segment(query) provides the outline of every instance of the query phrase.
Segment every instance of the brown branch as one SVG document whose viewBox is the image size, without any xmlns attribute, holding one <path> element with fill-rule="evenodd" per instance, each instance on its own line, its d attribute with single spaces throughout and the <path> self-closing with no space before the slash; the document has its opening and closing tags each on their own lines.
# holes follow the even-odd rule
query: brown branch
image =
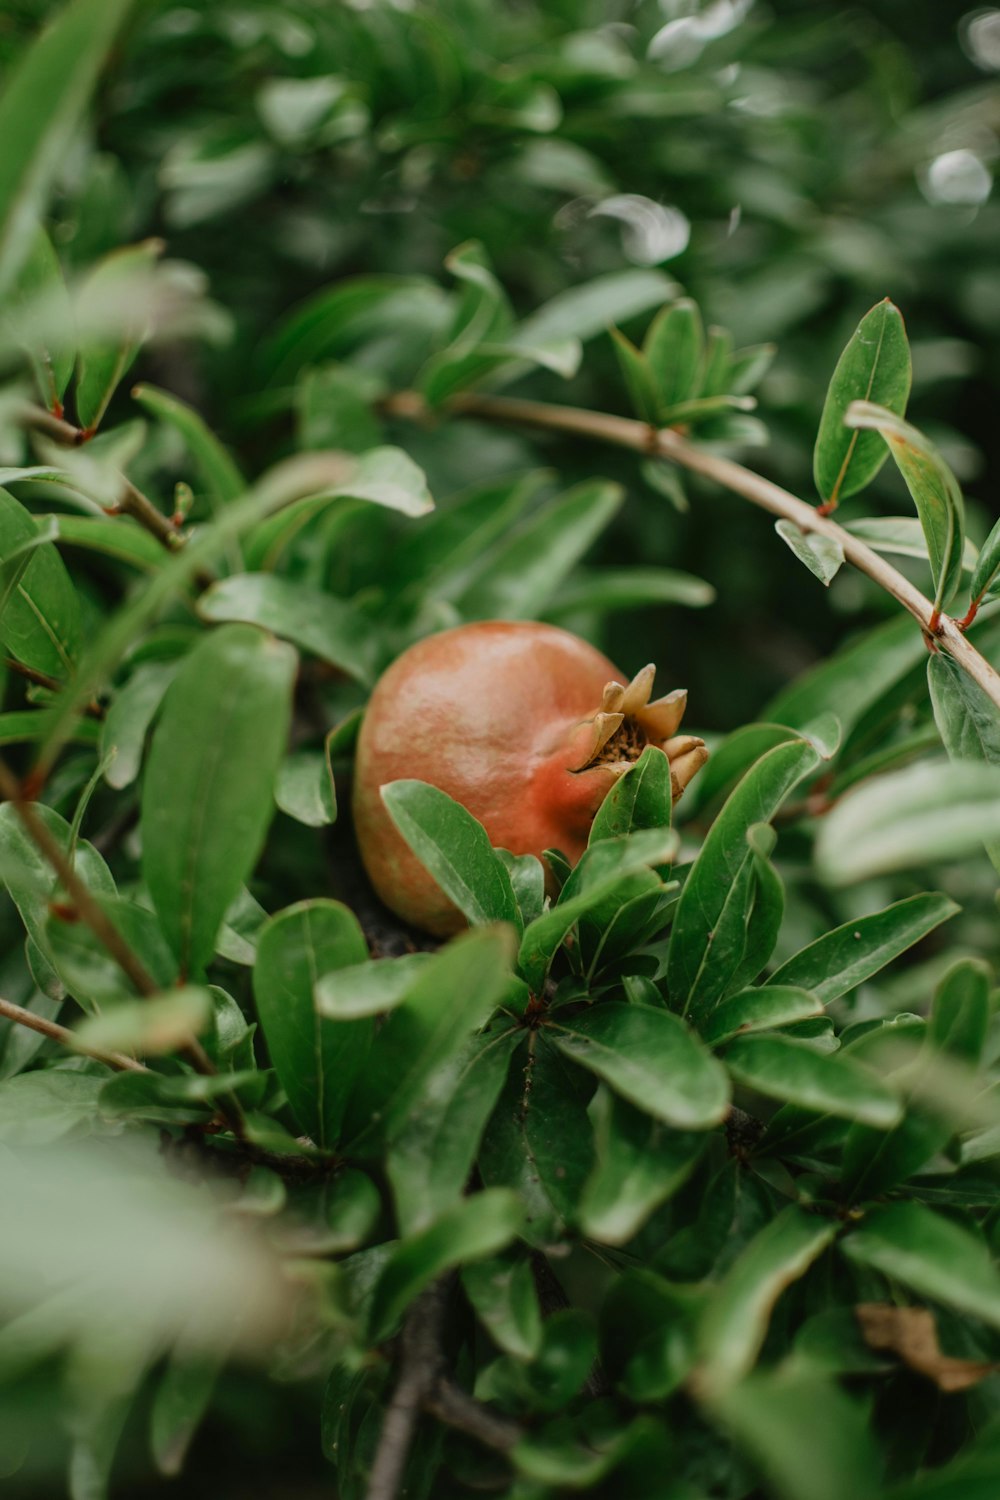
<svg viewBox="0 0 1000 1500">
<path fill-rule="evenodd" d="M 496 1412 L 469 1394 L 448 1377 L 439 1375 L 424 1398 L 422 1409 L 442 1423 L 478 1440 L 483 1445 L 503 1453 L 509 1452 L 524 1437 L 524 1431 L 520 1424 Z"/>
<path fill-rule="evenodd" d="M 440 1371 L 442 1357 L 440 1346 L 448 1282 L 442 1279 L 424 1291 L 409 1310 L 400 1339 L 400 1375 L 391 1401 L 386 1411 L 369 1478 L 366 1500 L 397 1500 L 420 1414 Z"/>
<path fill-rule="evenodd" d="M 151 1072 L 143 1063 L 125 1054 L 81 1046 L 75 1033 L 62 1025 L 40 1016 L 28 1009 L 0 997 L 0 1016 L 31 1029 L 79 1053 L 83 1053 L 121 1071 Z"/>
<path fill-rule="evenodd" d="M 932 602 L 869 546 L 807 503 L 750 469 L 692 444 L 671 428 L 658 430 L 642 422 L 605 413 L 499 396 L 464 394 L 453 398 L 446 407 L 451 413 L 604 441 L 645 455 L 662 457 L 717 483 L 776 516 L 792 521 L 803 532 L 824 536 L 840 544 L 846 561 L 896 599 L 917 620 L 926 637 L 945 649 L 960 668 L 1000 707 L 1000 676 L 968 640 L 957 622 L 945 616 L 936 620 Z M 386 413 L 414 420 L 432 415 L 423 400 L 416 392 L 404 391 L 388 398 L 382 405 Z"/>
<path fill-rule="evenodd" d="M 184 539 L 174 527 L 171 521 L 155 508 L 152 502 L 128 480 L 124 478 L 124 487 L 117 503 L 117 510 L 132 517 L 159 542 L 164 549 L 172 553 L 184 546 Z"/>
<path fill-rule="evenodd" d="M 19 419 L 24 426 L 35 430 L 65 446 L 80 446 L 89 440 L 90 434 L 53 413 L 41 407 L 26 402 L 19 410 Z"/>
</svg>

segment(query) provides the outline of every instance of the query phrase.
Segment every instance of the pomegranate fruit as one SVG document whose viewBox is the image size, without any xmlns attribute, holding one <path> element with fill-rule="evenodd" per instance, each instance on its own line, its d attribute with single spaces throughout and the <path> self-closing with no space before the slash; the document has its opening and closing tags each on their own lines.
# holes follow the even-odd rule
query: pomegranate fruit
<svg viewBox="0 0 1000 1500">
<path fill-rule="evenodd" d="M 651 743 L 668 755 L 674 801 L 708 757 L 702 740 L 677 733 L 687 696 L 680 688 L 650 703 L 655 666 L 645 666 L 626 686 L 612 662 L 583 640 L 554 626 L 528 622 L 489 621 L 467 624 L 427 637 L 404 652 L 387 670 L 376 685 L 359 734 L 352 806 L 359 848 L 373 886 L 385 904 L 412 925 L 441 937 L 467 924 L 397 832 L 379 793 L 383 786 L 402 777 L 428 781 L 463 805 L 483 824 L 493 845 L 521 855 L 558 847 L 574 864 L 584 851 L 595 812 L 618 778 Z"/>
</svg>

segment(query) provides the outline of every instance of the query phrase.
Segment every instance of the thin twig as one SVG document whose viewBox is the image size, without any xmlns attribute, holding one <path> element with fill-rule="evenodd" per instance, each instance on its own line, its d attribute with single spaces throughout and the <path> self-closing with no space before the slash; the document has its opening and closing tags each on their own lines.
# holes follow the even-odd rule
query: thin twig
<svg viewBox="0 0 1000 1500">
<path fill-rule="evenodd" d="M 89 440 L 91 434 L 49 411 L 43 408 L 26 402 L 20 409 L 19 416 L 21 422 L 24 426 L 40 432 L 65 446 L 80 446 Z"/>
<path fill-rule="evenodd" d="M 31 1029 L 75 1051 L 94 1058 L 120 1071 L 151 1072 L 146 1066 L 134 1058 L 116 1051 L 104 1051 L 80 1045 L 75 1032 L 24 1007 L 0 998 L 0 1016 Z"/>
<path fill-rule="evenodd" d="M 713 481 L 776 516 L 792 521 L 803 532 L 824 536 L 839 544 L 847 561 L 897 600 L 918 622 L 927 638 L 945 649 L 958 666 L 1000 707 L 1000 676 L 968 640 L 957 622 L 945 616 L 937 620 L 931 601 L 869 546 L 813 507 L 771 481 L 741 465 L 696 446 L 671 429 L 658 430 L 642 422 L 605 413 L 499 396 L 464 394 L 447 403 L 449 412 L 481 419 L 565 433 L 614 444 L 648 456 L 662 457 Z M 389 397 L 382 407 L 387 413 L 414 420 L 431 415 L 422 398 L 415 392 L 405 391 Z"/>
<path fill-rule="evenodd" d="M 117 503 L 117 510 L 130 516 L 146 529 L 168 552 L 175 552 L 184 546 L 184 539 L 171 523 L 133 483 L 123 477 L 124 486 Z"/>
<path fill-rule="evenodd" d="M 508 1453 L 524 1436 L 524 1429 L 516 1422 L 499 1414 L 469 1394 L 448 1377 L 440 1375 L 424 1398 L 423 1409 L 442 1423 L 466 1434 L 498 1452 Z"/>
<path fill-rule="evenodd" d="M 4 656 L 4 664 L 6 668 L 33 684 L 52 692 L 59 692 L 67 685 L 62 681 L 28 665 L 10 656 Z M 99 703 L 91 702 L 83 711 L 87 716 L 99 719 L 104 718 L 104 709 Z"/>
<path fill-rule="evenodd" d="M 439 1374 L 442 1357 L 440 1345 L 448 1283 L 443 1279 L 430 1286 L 413 1304 L 407 1316 L 400 1339 L 401 1355 L 399 1379 L 384 1418 L 366 1492 L 366 1500 L 397 1500 L 417 1425 L 424 1404 Z"/>
</svg>

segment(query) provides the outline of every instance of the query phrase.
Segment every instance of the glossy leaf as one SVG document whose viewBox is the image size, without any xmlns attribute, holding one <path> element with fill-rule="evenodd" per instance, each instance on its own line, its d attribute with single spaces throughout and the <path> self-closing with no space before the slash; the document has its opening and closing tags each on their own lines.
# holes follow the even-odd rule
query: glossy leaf
<svg viewBox="0 0 1000 1500">
<path fill-rule="evenodd" d="M 637 830 L 671 826 L 672 794 L 669 764 L 666 755 L 655 746 L 647 746 L 637 761 L 616 782 L 599 807 L 591 828 L 589 843 L 594 844 L 604 839 L 627 835 Z"/>
<path fill-rule="evenodd" d="M 843 885 L 935 860 L 957 859 L 976 850 L 982 842 L 1000 841 L 1000 767 L 968 761 L 958 763 L 926 762 L 874 779 L 847 793 L 823 822 L 816 847 L 817 867 L 822 877 L 835 885 Z"/>
<path fill-rule="evenodd" d="M 373 1342 L 380 1342 L 394 1332 L 409 1305 L 433 1281 L 449 1269 L 485 1258 L 504 1248 L 518 1231 L 522 1218 L 522 1211 L 516 1195 L 504 1188 L 484 1190 L 456 1204 L 420 1233 L 401 1243 L 388 1260 L 376 1285 L 370 1311 L 369 1336 Z"/>
<path fill-rule="evenodd" d="M 631 269 L 594 276 L 581 285 L 560 292 L 523 320 L 519 326 L 519 337 L 536 345 L 566 338 L 575 338 L 586 341 L 664 302 L 677 288 L 661 271 L 649 269 Z"/>
<path fill-rule="evenodd" d="M 425 968 L 434 961 L 431 953 L 417 953 L 364 962 L 343 967 L 321 977 L 314 986 L 314 998 L 320 1014 L 336 1020 L 352 1020 L 387 1012 L 404 1000 Z"/>
<path fill-rule="evenodd" d="M 133 985 L 90 928 L 80 920 L 63 921 L 58 908 L 49 913 L 44 929 L 44 949 L 65 988 L 85 1010 L 93 1012 L 116 1006 L 133 995 Z M 165 990 L 176 981 L 177 964 L 154 914 L 132 900 L 106 895 L 99 898 L 104 912 L 157 984 Z"/>
<path fill-rule="evenodd" d="M 115 305 L 120 299 L 127 310 L 120 331 L 106 342 L 83 342 L 79 352 L 75 399 L 78 425 L 88 433 L 97 429 L 118 386 L 133 361 L 146 332 L 142 313 L 138 307 L 129 308 L 129 303 L 139 301 L 139 295 L 133 281 L 137 273 L 150 268 L 163 249 L 162 241 L 149 241 L 113 251 L 92 270 L 78 293 L 78 314 L 83 322 L 101 322 L 106 307 Z"/>
<path fill-rule="evenodd" d="M 671 408 L 695 395 L 699 379 L 704 345 L 704 335 L 700 313 L 696 304 L 688 298 L 682 298 L 662 310 L 652 322 L 643 344 L 643 353 L 650 367 L 659 397 L 661 420 L 669 420 Z"/>
<path fill-rule="evenodd" d="M 280 809 L 305 826 L 315 828 L 331 825 L 335 821 L 337 812 L 333 779 L 325 751 L 297 751 L 285 757 L 279 768 L 274 789 L 275 801 Z"/>
<path fill-rule="evenodd" d="M 845 424 L 845 415 L 852 402 L 876 403 L 901 417 L 906 409 L 911 381 L 911 359 L 904 324 L 898 309 L 886 297 L 864 316 L 840 357 L 828 388 L 814 451 L 814 478 L 821 500 L 835 503 L 864 488 L 879 471 L 887 455 L 876 433 L 849 429 Z"/>
<path fill-rule="evenodd" d="M 949 897 L 938 893 L 928 893 L 906 898 L 876 912 L 831 930 L 786 961 L 769 977 L 768 986 L 796 986 L 813 993 L 823 1006 L 856 988 L 958 912 L 959 908 Z"/>
<path fill-rule="evenodd" d="M 93 551 L 126 563 L 145 573 L 154 573 L 162 567 L 167 557 L 166 552 L 151 534 L 144 530 L 130 517 L 123 515 L 112 518 L 61 514 L 53 517 L 38 517 L 39 520 L 52 520 L 55 524 L 57 542 L 68 546 Z"/>
<path fill-rule="evenodd" d="M 885 441 L 913 498 L 925 535 L 935 588 L 935 609 L 943 608 L 955 593 L 961 578 L 964 541 L 964 507 L 961 491 L 952 472 L 934 446 L 918 430 L 884 407 L 865 401 L 856 401 L 848 409 L 845 420 L 853 429 L 880 434 Z"/>
<path fill-rule="evenodd" d="M 828 587 L 844 562 L 843 548 L 837 539 L 818 533 L 806 533 L 789 520 L 778 520 L 775 524 L 775 531 L 797 558 L 823 585 Z"/>
<path fill-rule="evenodd" d="M 843 528 L 867 543 L 874 551 L 911 557 L 929 561 L 926 538 L 919 519 L 915 517 L 881 517 L 864 517 L 842 522 Z M 977 555 L 976 549 L 970 538 L 966 537 L 963 550 L 962 566 L 964 571 L 971 571 L 975 568 Z"/>
<path fill-rule="evenodd" d="M 77 1026 L 74 1033 L 77 1045 L 83 1050 L 131 1052 L 145 1057 L 173 1053 L 206 1029 L 212 1013 L 211 996 L 206 988 L 194 986 L 181 986 L 159 996 L 130 1001 L 116 1006 L 102 1015 L 92 1017 Z"/>
<path fill-rule="evenodd" d="M 214 507 L 236 499 L 248 486 L 230 454 L 196 411 L 177 397 L 152 385 L 140 384 L 133 389 L 132 396 L 143 408 L 175 429 L 182 438 L 200 473 L 200 481 L 208 493 Z"/>
<path fill-rule="evenodd" d="M 928 657 L 928 685 L 936 724 L 949 758 L 959 763 L 981 760 L 994 765 L 1000 764 L 1000 711 L 979 685 L 960 668 L 948 654 L 938 651 Z M 1000 840 L 986 843 L 987 852 L 995 867 L 1000 869 Z"/>
<path fill-rule="evenodd" d="M 101 738 L 101 754 L 105 779 L 110 786 L 121 789 L 131 784 L 139 773 L 148 729 L 176 672 L 176 665 L 171 662 L 149 662 L 139 666 L 126 683 L 115 695 L 105 717 Z"/>
<path fill-rule="evenodd" d="M 361 682 L 369 682 L 372 675 L 369 628 L 363 616 L 346 601 L 286 578 L 260 573 L 246 573 L 222 579 L 206 591 L 199 600 L 199 612 L 211 622 L 236 621 L 259 626 L 338 667 Z"/>
<path fill-rule="evenodd" d="M 0 636 L 6 649 L 27 665 L 63 681 L 72 672 L 82 639 L 81 613 L 78 595 L 64 564 L 51 540 L 38 543 L 41 523 L 5 491 L 0 488 L 0 562 L 22 555 L 0 584 Z"/>
<path fill-rule="evenodd" d="M 841 1243 L 842 1251 L 854 1262 L 881 1272 L 921 1296 L 963 1312 L 995 1329 L 1000 1328 L 1000 1275 L 984 1240 L 951 1219 L 918 1202 L 899 1202 L 873 1208 Z"/>
<path fill-rule="evenodd" d="M 285 908 L 270 919 L 261 931 L 253 975 L 254 997 L 270 1055 L 301 1129 L 323 1148 L 336 1143 L 351 1087 L 368 1051 L 372 1034 L 371 1022 L 363 1020 L 338 1025 L 322 1018 L 314 1002 L 314 988 L 321 975 L 365 961 L 368 946 L 355 916 L 348 908 L 332 900 L 316 899 Z"/>
<path fill-rule="evenodd" d="M 996 593 L 998 580 L 1000 576 L 1000 519 L 994 525 L 979 551 L 970 582 L 970 593 L 973 601 L 978 601 L 985 597 L 991 597 Z"/>
<path fill-rule="evenodd" d="M 0 103 L 0 138 L 9 143 L 0 166 L 0 292 L 4 291 L 29 256 L 38 213 L 42 210 L 51 185 L 62 168 L 72 140 L 98 78 L 102 63 L 130 6 L 127 0 L 75 0 L 23 55 L 20 64 L 7 82 Z"/>
<path fill-rule="evenodd" d="M 713 963 L 712 936 L 727 913 L 727 906 L 739 903 L 741 881 L 754 856 L 746 835 L 750 827 L 769 820 L 795 785 L 816 768 L 820 757 L 808 741 L 795 740 L 767 751 L 747 772 L 728 799 L 707 836 L 682 891 L 673 926 L 667 966 L 667 984 L 671 1007 L 696 1018 L 709 1013 L 721 996 L 731 971 L 729 959 L 722 968 Z"/>
<path fill-rule="evenodd" d="M 397 829 L 446 895 L 474 925 L 504 920 L 519 927 L 519 911 L 508 871 L 494 852 L 484 829 L 465 808 L 434 786 L 415 780 L 401 780 L 382 787 L 381 796 Z"/>
<path fill-rule="evenodd" d="M 41 401 L 54 414 L 61 415 L 63 398 L 73 371 L 75 356 L 72 337 L 72 311 L 58 256 L 45 229 L 40 225 L 36 228 L 29 252 L 21 267 L 9 299 L 15 339 L 22 343 L 30 359 Z M 53 341 L 49 329 L 56 329 L 59 336 Z"/>
<path fill-rule="evenodd" d="M 766 1096 L 790 1102 L 817 1113 L 858 1120 L 878 1128 L 887 1129 L 899 1118 L 901 1107 L 899 1098 L 881 1082 L 877 1075 L 845 1055 L 820 1053 L 807 1042 L 780 1036 L 749 1035 L 737 1038 L 727 1046 L 724 1058 L 726 1066 L 736 1080 Z"/>
<path fill-rule="evenodd" d="M 611 332 L 614 349 L 625 386 L 635 413 L 642 420 L 654 425 L 658 425 L 660 406 L 659 391 L 650 363 L 645 354 L 617 329 L 613 328 Z"/>
<path fill-rule="evenodd" d="M 696 1330 L 700 1361 L 694 1375 L 695 1387 L 703 1398 L 712 1399 L 749 1374 L 764 1342 L 772 1310 L 783 1289 L 805 1274 L 834 1237 L 837 1225 L 789 1205 L 770 1222 L 743 1251 L 715 1289 Z"/>
<path fill-rule="evenodd" d="M 292 690 L 297 663 L 293 650 L 250 627 L 234 625 L 209 634 L 185 660 L 168 690 L 149 753 L 142 798 L 143 873 L 166 934 L 186 976 L 197 976 L 212 952 L 222 919 L 259 855 L 273 810 L 273 781 L 287 742 Z"/>
<path fill-rule="evenodd" d="M 770 1030 L 823 1014 L 823 1003 L 818 995 L 807 989 L 769 981 L 764 987 L 744 989 L 721 1002 L 708 1019 L 702 1030 L 703 1039 L 714 1046 L 746 1032 Z"/>
<path fill-rule="evenodd" d="M 508 1257 L 484 1260 L 464 1268 L 461 1274 L 462 1286 L 478 1316 L 499 1348 L 515 1358 L 532 1359 L 538 1352 L 542 1334 L 542 1319 L 530 1261 Z"/>
<path fill-rule="evenodd" d="M 823 662 L 800 677 L 767 705 L 762 717 L 771 722 L 803 730 L 823 713 L 835 713 L 846 737 L 866 712 L 883 698 L 906 674 L 923 661 L 927 650 L 911 619 L 904 615 L 883 624 L 842 646 Z"/>
<path fill-rule="evenodd" d="M 729 1092 L 724 1070 L 704 1049 L 684 1022 L 667 1010 L 640 1004 L 611 1003 L 600 1004 L 578 1017 L 553 1021 L 552 1040 L 559 1050 L 608 1083 L 622 1097 L 653 1118 L 681 1130 L 706 1129 L 719 1122 L 728 1110 Z"/>
<path fill-rule="evenodd" d="M 172 1478 L 181 1472 L 189 1446 L 208 1408 L 221 1368 L 221 1357 L 207 1355 L 199 1358 L 176 1351 L 167 1365 L 157 1386 L 152 1405 L 150 1441 L 157 1468 L 161 1474 Z"/>
<path fill-rule="evenodd" d="M 675 1130 L 644 1113 L 610 1090 L 599 1091 L 590 1109 L 595 1121 L 596 1163 L 584 1186 L 580 1207 L 580 1226 L 587 1237 L 609 1245 L 624 1245 L 635 1236 L 652 1213 L 681 1187 L 693 1171 L 706 1144 L 707 1133 Z"/>
<path fill-rule="evenodd" d="M 642 608 L 651 604 L 669 604 L 692 608 L 702 608 L 714 603 L 716 590 L 707 582 L 691 574 L 671 569 L 633 567 L 625 569 L 604 568 L 587 570 L 577 567 L 542 611 L 545 618 L 557 621 L 585 611 L 607 612 Z"/>
</svg>

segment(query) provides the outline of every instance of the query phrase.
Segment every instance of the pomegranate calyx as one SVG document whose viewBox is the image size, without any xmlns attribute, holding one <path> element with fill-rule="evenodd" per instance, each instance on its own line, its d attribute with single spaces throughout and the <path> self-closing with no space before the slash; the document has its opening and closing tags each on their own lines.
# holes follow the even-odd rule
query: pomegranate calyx
<svg viewBox="0 0 1000 1500">
<path fill-rule="evenodd" d="M 661 749 L 670 762 L 673 797 L 675 801 L 706 760 L 708 753 L 702 740 L 694 736 L 676 734 L 686 707 L 687 693 L 685 689 L 677 689 L 650 703 L 656 665 L 649 663 L 626 685 L 612 679 L 604 686 L 600 707 L 592 718 L 582 722 L 572 737 L 572 761 L 567 768 L 575 774 L 598 770 L 609 772 L 615 780 L 637 760 L 649 744 Z"/>
</svg>

